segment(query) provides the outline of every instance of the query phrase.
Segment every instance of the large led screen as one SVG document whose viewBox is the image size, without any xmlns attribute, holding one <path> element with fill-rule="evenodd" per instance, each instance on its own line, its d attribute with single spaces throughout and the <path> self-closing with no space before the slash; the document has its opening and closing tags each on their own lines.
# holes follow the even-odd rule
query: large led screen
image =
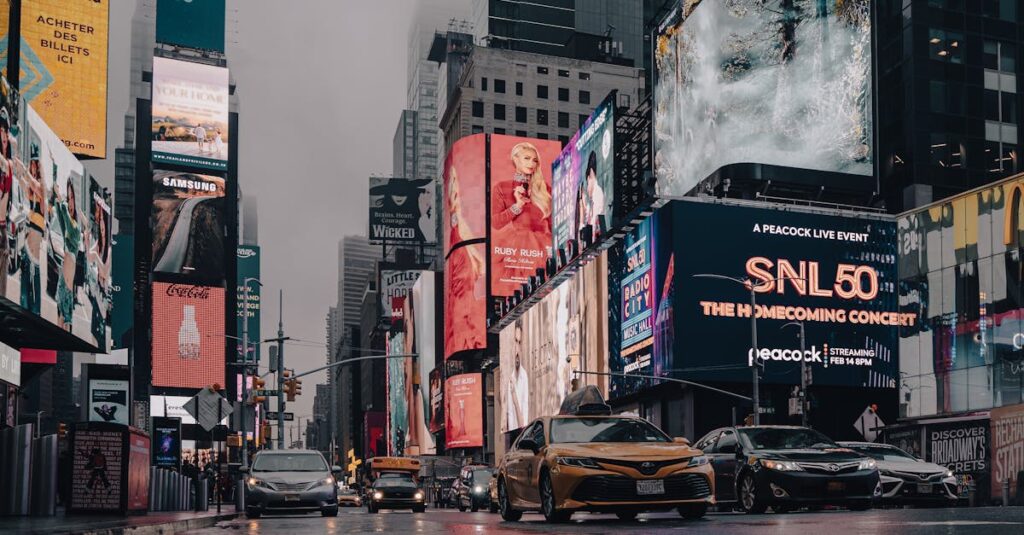
<svg viewBox="0 0 1024 535">
<path fill-rule="evenodd" d="M 428 179 L 418 179 L 371 177 L 369 181 L 369 240 L 373 243 L 381 243 L 436 244 L 436 217 L 434 180 Z"/>
<path fill-rule="evenodd" d="M 6 81 L 0 81 L 0 219 L 5 223 L 0 230 L 0 263 L 7 266 L 6 273 L 0 277 L 0 295 L 28 312 L 39 316 L 103 351 L 108 340 L 111 292 L 110 267 L 110 195 L 85 175 L 83 166 L 35 111 L 7 85 Z"/>
<path fill-rule="evenodd" d="M 386 413 L 379 411 L 366 411 L 364 414 L 364 435 L 363 454 L 365 459 L 381 456 L 387 456 L 386 421 Z"/>
<path fill-rule="evenodd" d="M 22 0 L 20 4 L 21 14 L 20 89 L 26 100 L 50 126 L 70 151 L 83 157 L 106 158 L 108 29 L 109 0 Z"/>
<path fill-rule="evenodd" d="M 223 171 L 227 169 L 229 134 L 228 126 L 229 104 L 228 69 L 204 64 L 154 57 L 152 80 L 152 162 Z"/>
<path fill-rule="evenodd" d="M 490 236 L 491 296 L 509 297 L 539 269 L 544 267 L 552 252 L 552 216 L 551 167 L 561 151 L 558 141 L 521 138 L 501 135 L 490 135 Z"/>
<path fill-rule="evenodd" d="M 483 446 L 483 415 L 482 398 L 483 378 L 481 373 L 468 373 L 449 377 L 446 381 L 445 387 L 446 441 L 446 448 L 470 448 Z"/>
<path fill-rule="evenodd" d="M 455 248 L 447 258 L 444 279 L 445 306 L 444 311 L 444 349 L 445 359 L 460 351 L 482 349 L 486 347 L 486 264 L 485 257 L 486 251 L 484 243 L 473 243 Z"/>
<path fill-rule="evenodd" d="M 409 427 L 415 434 L 420 455 L 437 453 L 434 439 L 429 428 L 429 420 L 432 412 L 429 378 L 436 361 L 436 309 L 435 305 L 436 291 L 436 274 L 431 271 L 422 271 L 405 303 L 406 308 L 404 316 L 405 354 L 417 353 L 416 359 L 406 359 L 407 375 L 416 379 L 407 390 L 411 396 L 409 401 L 410 413 Z"/>
<path fill-rule="evenodd" d="M 546 296 L 513 323 L 501 330 L 499 360 L 500 370 L 499 404 L 502 409 L 499 417 L 501 432 L 507 432 L 522 428 L 537 417 L 557 414 L 566 395 L 572 392 L 573 379 L 577 379 L 578 386 L 595 385 L 607 396 L 607 375 L 586 374 L 586 372 L 608 373 L 608 275 L 607 254 L 603 253 Z"/>
<path fill-rule="evenodd" d="M 613 221 L 615 205 L 614 200 L 614 107 L 614 94 L 608 97 L 593 113 L 570 140 L 552 167 L 552 198 L 553 246 L 556 251 L 570 240 L 581 240 L 581 232 L 589 225 L 594 242 L 607 231 Z"/>
<path fill-rule="evenodd" d="M 444 201 L 442 218 L 443 248 L 446 259 L 451 253 L 453 248 L 466 241 L 486 239 L 486 192 L 487 178 L 486 145 L 487 135 L 479 134 L 460 139 L 455 142 L 447 154 L 442 172 Z"/>
<path fill-rule="evenodd" d="M 224 213 L 225 181 L 222 177 L 156 169 L 153 176 L 153 201 L 151 215 L 153 242 L 152 258 L 154 272 L 194 276 L 197 280 L 214 281 L 223 279 L 225 266 L 224 255 L 225 224 Z"/>
<path fill-rule="evenodd" d="M 253 245 L 239 245 L 236 251 L 236 259 L 237 285 L 236 289 L 237 317 L 236 325 L 238 336 L 241 337 L 243 330 L 243 323 L 247 323 L 248 338 L 250 345 L 250 352 L 249 359 L 259 362 L 261 333 L 260 325 L 261 309 L 261 286 L 258 281 L 260 274 L 260 247 Z M 248 286 L 248 304 L 245 303 L 246 286 Z M 241 345 L 239 345 L 239 355 L 241 355 Z M 246 279 L 257 279 L 251 280 L 246 284 Z"/>
<path fill-rule="evenodd" d="M 380 295 L 382 315 L 383 318 L 392 318 L 392 304 L 394 299 L 404 299 L 411 291 L 420 276 L 421 271 L 415 270 L 405 270 L 389 269 L 382 267 L 380 270 Z"/>
<path fill-rule="evenodd" d="M 410 377 L 406 372 L 405 359 L 392 358 L 387 360 L 387 392 L 388 404 L 387 417 L 388 439 L 388 455 L 395 456 L 405 456 L 410 445 L 409 428 L 409 407 L 407 389 L 411 387 Z M 398 332 L 388 336 L 388 355 L 398 355 L 404 353 L 404 333 Z"/>
<path fill-rule="evenodd" d="M 125 380 L 101 379 L 90 379 L 88 383 L 88 422 L 108 422 L 129 425 L 129 381 Z"/>
<path fill-rule="evenodd" d="M 683 196 L 722 166 L 739 163 L 758 163 L 869 176 L 872 172 L 872 100 L 870 0 L 769 0 L 757 2 L 696 1 L 681 4 L 660 26 L 655 46 L 654 136 L 656 191 L 661 196 Z"/>
<path fill-rule="evenodd" d="M 764 382 L 799 385 L 801 361 L 809 365 L 815 385 L 887 388 L 896 387 L 899 328 L 913 328 L 919 320 L 917 313 L 900 311 L 896 275 L 896 223 L 873 217 L 861 217 L 705 203 L 687 202 L 675 205 L 673 226 L 682 259 L 675 267 L 678 298 L 674 338 L 686 341 L 677 350 L 673 368 L 683 369 L 685 378 L 712 381 L 749 382 L 751 364 L 755 360 L 751 343 L 751 314 L 757 314 L 758 357 L 765 362 Z M 751 309 L 749 289 L 731 281 L 693 277 L 699 274 L 717 274 L 755 280 L 757 310 Z M 804 350 L 800 347 L 799 330 L 789 323 L 802 321 L 805 333 Z M 691 232 L 683 230 L 710 227 L 711 231 Z"/>
<path fill-rule="evenodd" d="M 429 375 L 430 412 L 429 429 L 431 433 L 438 433 L 444 426 L 444 381 L 442 367 L 432 369 Z"/>
<path fill-rule="evenodd" d="M 154 282 L 152 286 L 153 331 L 152 338 L 152 385 L 162 387 L 185 388 L 201 388 L 216 384 L 223 384 L 225 380 L 225 289 L 217 287 Z"/>
</svg>

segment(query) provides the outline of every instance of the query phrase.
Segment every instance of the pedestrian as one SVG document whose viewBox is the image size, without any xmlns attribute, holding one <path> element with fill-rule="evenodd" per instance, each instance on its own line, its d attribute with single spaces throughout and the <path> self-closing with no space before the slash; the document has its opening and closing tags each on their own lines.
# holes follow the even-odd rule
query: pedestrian
<svg viewBox="0 0 1024 535">
<path fill-rule="evenodd" d="M 193 131 L 197 141 L 198 147 L 199 152 L 201 153 L 205 151 L 206 130 L 201 124 L 197 123 L 197 124 Z"/>
</svg>

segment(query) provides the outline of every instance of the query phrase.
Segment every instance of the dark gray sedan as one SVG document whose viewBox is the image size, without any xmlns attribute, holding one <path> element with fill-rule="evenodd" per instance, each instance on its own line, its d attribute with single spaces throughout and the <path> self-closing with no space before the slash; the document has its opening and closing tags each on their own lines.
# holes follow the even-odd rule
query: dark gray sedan
<svg viewBox="0 0 1024 535">
<path fill-rule="evenodd" d="M 248 471 L 245 483 L 246 515 L 250 518 L 257 518 L 266 513 L 305 513 L 318 511 L 324 516 L 338 516 L 337 485 L 331 469 L 320 452 L 309 450 L 260 451 L 255 457 L 252 466 Z"/>
</svg>

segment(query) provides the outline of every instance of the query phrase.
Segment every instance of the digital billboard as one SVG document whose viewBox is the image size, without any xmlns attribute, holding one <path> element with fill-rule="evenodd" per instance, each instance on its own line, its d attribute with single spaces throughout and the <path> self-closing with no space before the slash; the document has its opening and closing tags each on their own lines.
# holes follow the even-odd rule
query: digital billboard
<svg viewBox="0 0 1024 535">
<path fill-rule="evenodd" d="M 130 330 L 134 322 L 133 313 L 134 294 L 133 281 L 134 245 L 133 235 L 128 234 L 116 236 L 111 251 L 111 291 L 112 291 L 110 320 L 111 330 L 111 342 L 109 349 L 114 350 L 127 348 L 130 344 Z"/>
<path fill-rule="evenodd" d="M 993 408 L 991 412 L 991 456 L 992 468 L 991 472 L 992 496 L 1001 495 L 1002 491 L 1001 486 L 1004 481 L 1009 481 L 1010 489 L 1019 488 L 1017 479 L 1024 470 L 1024 410 L 1024 404 L 1017 404 L 1008 406 Z"/>
<path fill-rule="evenodd" d="M 483 242 L 463 245 L 453 250 L 447 259 L 444 274 L 444 354 L 446 360 L 457 352 L 468 350 L 482 349 L 486 347 L 486 317 L 487 313 L 486 268 L 485 260 L 486 248 Z"/>
<path fill-rule="evenodd" d="M 388 403 L 387 418 L 388 440 L 388 456 L 402 456 L 406 455 L 409 438 L 409 408 L 407 390 L 410 386 L 405 364 L 403 359 L 392 358 L 387 360 L 387 399 Z M 398 355 L 403 353 L 404 347 L 404 333 L 391 333 L 388 338 L 388 355 Z"/>
<path fill-rule="evenodd" d="M 695 202 L 679 202 L 673 209 L 673 229 L 712 228 L 713 232 L 687 232 L 676 235 L 678 251 L 689 260 L 676 265 L 678 302 L 676 307 L 675 338 L 687 341 L 677 352 L 673 368 L 684 370 L 685 379 L 748 382 L 754 357 L 750 339 L 751 315 L 756 313 L 758 334 L 757 356 L 765 362 L 763 382 L 799 385 L 801 361 L 810 367 L 815 385 L 873 388 L 895 388 L 898 369 L 898 330 L 917 325 L 918 313 L 899 311 L 896 265 L 896 224 L 890 220 L 872 217 Z M 756 283 L 756 310 L 751 307 L 749 289 L 729 281 L 693 277 L 699 274 L 717 274 L 749 279 Z M 782 328 L 790 322 L 803 322 L 805 338 L 802 350 L 797 327 Z"/>
<path fill-rule="evenodd" d="M 151 223 L 153 242 L 152 259 L 154 272 L 187 275 L 198 281 L 219 281 L 223 279 L 225 267 L 224 250 L 225 230 L 225 179 L 215 176 L 157 169 L 153 175 L 153 197 L 151 215 Z"/>
<path fill-rule="evenodd" d="M 93 158 L 106 158 L 109 0 L 20 0 L 21 41 L 20 48 L 20 89 L 28 104 L 32 106 L 72 153 Z"/>
<path fill-rule="evenodd" d="M 486 236 L 486 195 L 487 177 L 486 144 L 487 136 L 483 133 L 460 139 L 453 144 L 446 157 L 442 172 L 444 197 L 442 218 L 443 248 L 446 259 L 451 253 L 453 248 L 466 241 L 483 240 Z M 482 265 L 479 270 L 485 269 Z"/>
<path fill-rule="evenodd" d="M 225 49 L 225 0 L 157 0 L 156 41 L 160 43 L 223 53 Z"/>
<path fill-rule="evenodd" d="M 482 396 L 483 379 L 481 373 L 468 373 L 448 377 L 445 384 L 446 448 L 470 448 L 483 446 L 483 419 Z"/>
<path fill-rule="evenodd" d="M 405 354 L 417 353 L 416 359 L 403 359 L 407 368 L 406 375 L 415 379 L 407 389 L 411 396 L 408 402 L 410 409 L 410 418 L 409 429 L 413 430 L 420 455 L 436 454 L 436 445 L 429 427 L 429 420 L 431 416 L 431 394 L 428 381 L 436 360 L 436 309 L 435 305 L 436 291 L 436 274 L 432 271 L 422 271 L 405 303 L 404 325 L 405 343 Z"/>
<path fill-rule="evenodd" d="M 386 414 L 381 411 L 366 411 L 364 414 L 364 447 L 363 454 L 366 459 L 375 457 L 388 455 L 386 433 Z"/>
<path fill-rule="evenodd" d="M 152 90 L 152 161 L 157 164 L 161 163 L 221 171 L 227 170 L 229 134 L 228 124 L 229 108 L 229 81 L 227 68 L 159 57 L 153 57 Z"/>
<path fill-rule="evenodd" d="M 110 248 L 109 233 L 109 196 L 87 177 L 81 164 L 36 112 L 7 85 L 6 81 L 0 81 L 0 217 L 5 223 L 0 230 L 0 259 L 7 267 L 5 275 L 0 277 L 0 295 L 29 313 L 37 315 L 103 351 L 108 337 L 111 288 L 109 273 Z"/>
<path fill-rule="evenodd" d="M 153 331 L 152 338 L 152 386 L 182 388 L 202 388 L 215 384 L 223 384 L 225 380 L 225 289 L 217 287 L 154 282 L 152 286 Z"/>
<path fill-rule="evenodd" d="M 429 378 L 429 395 L 430 399 L 429 426 L 430 433 L 437 433 L 444 428 L 444 384 L 443 371 L 440 366 L 430 371 Z"/>
<path fill-rule="evenodd" d="M 606 232 L 612 223 L 615 215 L 614 167 L 615 149 L 614 144 L 615 104 L 613 92 L 598 107 L 565 146 L 552 168 L 552 203 L 553 245 L 555 252 L 570 240 L 576 240 L 580 243 L 577 253 L 582 249 L 580 232 L 589 225 L 595 242 Z"/>
<path fill-rule="evenodd" d="M 405 298 L 411 291 L 414 285 L 420 276 L 421 271 L 417 270 L 412 270 L 390 269 L 383 267 L 379 270 L 380 276 L 380 284 L 379 284 L 382 315 L 383 318 L 392 318 L 392 303 L 394 299 L 401 298 Z"/>
<path fill-rule="evenodd" d="M 369 181 L 369 239 L 371 243 L 393 243 L 432 244 L 437 243 L 436 228 L 435 190 L 433 179 L 418 179 L 371 177 Z"/>
<path fill-rule="evenodd" d="M 129 421 L 129 380 L 101 379 L 89 379 L 88 384 L 88 421 L 107 422 L 128 425 Z"/>
<path fill-rule="evenodd" d="M 654 54 L 654 163 L 658 196 L 682 196 L 690 193 L 697 184 L 726 164 L 758 163 L 869 176 L 873 175 L 871 17 L 869 0 L 824 0 L 799 10 L 791 0 L 746 1 L 740 8 L 732 2 L 698 0 L 681 3 L 658 28 Z"/>
<path fill-rule="evenodd" d="M 502 409 L 499 419 L 501 432 L 513 431 L 525 426 L 537 417 L 557 414 L 566 395 L 573 391 L 573 382 L 576 378 L 579 386 L 596 385 L 607 396 L 607 375 L 589 375 L 585 372 L 608 373 L 608 274 L 607 253 L 602 253 L 532 307 L 522 316 L 501 331 L 499 348 L 500 384 L 498 395 Z"/>
<path fill-rule="evenodd" d="M 260 355 L 260 335 L 261 287 L 258 281 L 260 274 L 260 247 L 253 245 L 239 245 L 236 251 L 236 261 L 237 283 L 236 292 L 237 314 L 237 334 L 241 338 L 243 323 L 248 322 L 248 337 L 251 346 L 249 358 L 258 362 Z M 248 286 L 248 306 L 245 305 L 245 286 Z M 249 278 L 257 279 L 246 284 L 245 280 Z M 239 354 L 241 354 L 241 345 L 239 345 Z"/>
<path fill-rule="evenodd" d="M 22 362 L 21 355 L 19 350 L 0 343 L 0 381 L 15 386 L 20 386 L 21 382 L 21 368 Z M 0 384 L 0 389 L 5 389 L 6 385 Z"/>
<path fill-rule="evenodd" d="M 157 467 L 179 469 L 182 461 L 181 426 L 182 422 L 179 418 L 153 417 L 152 422 L 153 429 L 152 438 L 152 464 Z"/>
<path fill-rule="evenodd" d="M 551 167 L 561 150 L 559 142 L 499 135 L 490 135 L 490 264 L 491 296 L 510 297 L 540 268 L 544 268 L 552 253 L 552 216 Z"/>
</svg>

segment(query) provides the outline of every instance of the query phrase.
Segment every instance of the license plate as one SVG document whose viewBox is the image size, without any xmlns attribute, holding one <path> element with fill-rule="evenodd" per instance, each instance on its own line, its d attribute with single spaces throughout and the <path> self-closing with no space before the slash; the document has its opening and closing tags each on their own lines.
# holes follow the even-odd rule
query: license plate
<svg viewBox="0 0 1024 535">
<path fill-rule="evenodd" d="M 652 495 L 663 494 L 665 493 L 664 486 L 664 480 L 639 480 L 636 482 L 638 495 Z"/>
<path fill-rule="evenodd" d="M 299 501 L 299 495 L 297 494 L 285 494 L 284 496 L 284 500 L 287 501 Z"/>
<path fill-rule="evenodd" d="M 827 483 L 827 492 L 841 492 L 845 490 L 845 483 L 838 481 L 831 481 Z"/>
<path fill-rule="evenodd" d="M 917 484 L 917 494 L 931 494 L 933 489 L 932 484 Z"/>
</svg>

